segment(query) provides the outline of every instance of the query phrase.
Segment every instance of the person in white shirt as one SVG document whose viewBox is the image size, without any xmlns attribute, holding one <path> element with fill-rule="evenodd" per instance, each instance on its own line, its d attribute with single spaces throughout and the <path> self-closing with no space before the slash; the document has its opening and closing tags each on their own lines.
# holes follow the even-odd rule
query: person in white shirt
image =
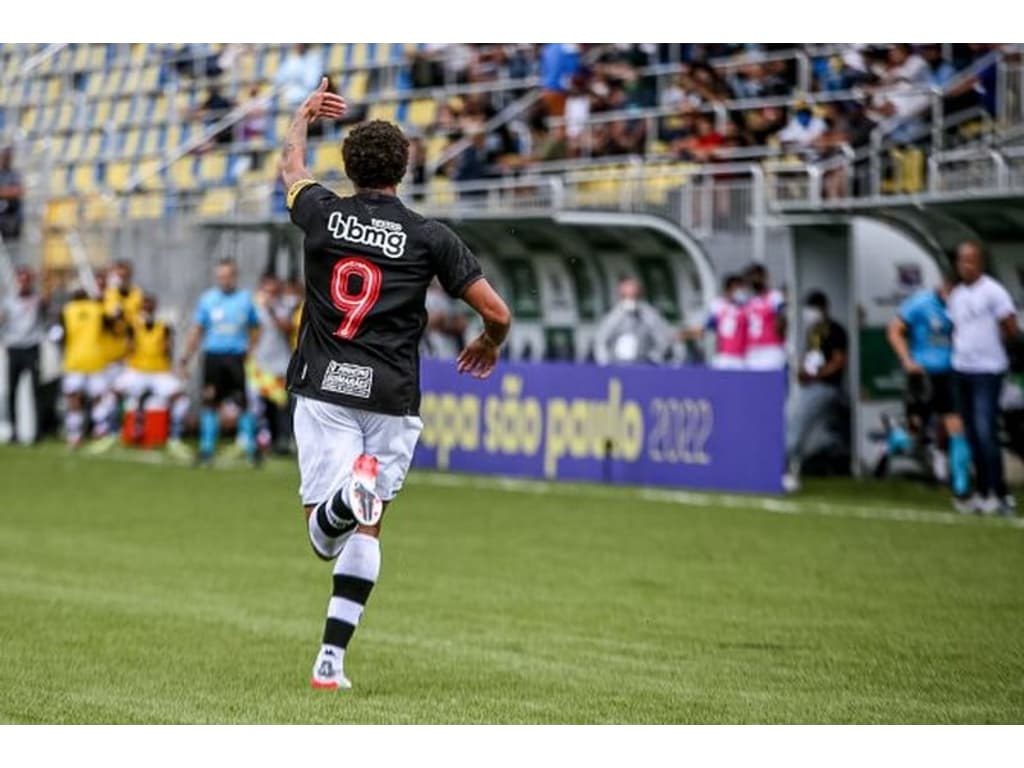
<svg viewBox="0 0 1024 768">
<path fill-rule="evenodd" d="M 323 74 L 323 62 L 321 54 L 309 48 L 308 44 L 297 44 L 292 52 L 282 62 L 274 78 L 275 85 L 283 88 L 282 98 L 289 108 L 296 106 L 304 100 L 310 91 L 316 88 Z"/>
<path fill-rule="evenodd" d="M 599 365 L 628 364 L 658 364 L 663 362 L 672 340 L 672 330 L 656 309 L 641 298 L 642 291 L 639 281 L 625 276 L 618 284 L 618 302 L 601 321 L 596 329 L 594 347 L 595 362 Z"/>
<path fill-rule="evenodd" d="M 794 104 L 788 124 L 777 134 L 777 139 L 786 149 L 795 151 L 809 149 L 827 130 L 827 123 L 819 116 L 815 115 L 809 104 L 803 100 L 799 100 Z"/>
<path fill-rule="evenodd" d="M 948 302 L 948 312 L 953 324 L 952 359 L 955 380 L 954 395 L 970 444 L 975 471 L 975 494 L 968 502 L 957 505 L 961 512 L 999 513 L 1009 516 L 1014 515 L 1014 502 L 1007 492 L 997 425 L 1000 394 L 1004 375 L 1008 368 L 1008 357 L 1002 339 L 1016 337 L 1019 331 L 1014 303 L 1004 286 L 984 273 L 985 259 L 980 242 L 968 241 L 960 245 L 957 252 L 957 272 L 961 281 L 951 292 Z"/>
<path fill-rule="evenodd" d="M 45 305 L 35 286 L 35 274 L 29 267 L 19 266 L 14 271 L 14 290 L 9 296 L 0 298 L 0 339 L 7 352 L 8 385 L 7 390 L 7 411 L 12 427 L 12 436 L 17 432 L 16 402 L 18 386 L 24 373 L 30 375 L 33 400 L 38 422 L 40 382 L 40 345 L 43 340 L 43 316 Z"/>
</svg>

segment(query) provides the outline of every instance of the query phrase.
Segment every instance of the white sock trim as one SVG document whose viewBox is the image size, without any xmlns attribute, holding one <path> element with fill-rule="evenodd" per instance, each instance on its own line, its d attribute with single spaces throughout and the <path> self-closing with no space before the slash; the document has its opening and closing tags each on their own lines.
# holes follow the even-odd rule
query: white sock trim
<svg viewBox="0 0 1024 768">
<path fill-rule="evenodd" d="M 328 618 L 339 620 L 355 626 L 358 624 L 364 609 L 364 606 L 342 597 L 331 597 L 328 608 Z"/>
</svg>

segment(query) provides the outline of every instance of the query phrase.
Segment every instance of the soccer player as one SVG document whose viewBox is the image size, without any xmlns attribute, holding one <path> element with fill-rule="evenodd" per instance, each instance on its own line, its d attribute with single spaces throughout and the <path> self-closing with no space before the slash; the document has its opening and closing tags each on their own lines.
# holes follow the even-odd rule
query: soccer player
<svg viewBox="0 0 1024 768">
<path fill-rule="evenodd" d="M 289 367 L 289 388 L 296 397 L 295 430 L 301 482 L 300 491 L 313 551 L 324 560 L 336 560 L 323 641 L 312 670 L 313 688 L 351 688 L 343 670 L 344 655 L 380 571 L 381 514 L 403 484 L 421 428 L 418 346 L 426 324 L 425 296 L 435 274 L 450 295 L 464 300 L 481 316 L 485 329 L 463 349 L 456 362 L 457 370 L 481 379 L 491 375 L 510 325 L 510 312 L 484 277 L 476 257 L 447 227 L 408 210 L 395 193 L 407 170 L 409 143 L 398 127 L 382 121 L 371 121 L 352 130 L 342 146 L 345 172 L 356 186 L 354 195 L 342 198 L 314 181 L 304 164 L 308 126 L 319 118 L 339 118 L 346 112 L 343 98 L 327 91 L 327 79 L 298 109 L 285 138 L 281 170 L 292 220 L 304 232 L 306 296 L 298 347 Z"/>
<path fill-rule="evenodd" d="M 746 367 L 747 329 L 747 318 L 743 309 L 748 297 L 742 277 L 736 273 L 725 277 L 723 295 L 712 302 L 707 323 L 707 329 L 715 333 L 715 352 L 710 366 L 718 369 L 741 370 Z"/>
<path fill-rule="evenodd" d="M 156 317 L 157 299 L 151 294 L 146 294 L 132 322 L 128 324 L 128 352 L 125 369 L 116 382 L 116 391 L 127 399 L 126 407 L 135 411 L 135 438 L 142 434 L 146 406 L 170 410 L 170 437 L 167 448 L 170 453 L 179 458 L 191 458 L 190 452 L 181 440 L 183 424 L 189 406 L 182 382 L 174 373 L 172 363 L 173 329 Z"/>
<path fill-rule="evenodd" d="M 94 436 L 103 437 L 106 433 L 108 415 L 103 407 L 103 398 L 109 388 L 105 370 L 108 363 L 104 339 L 112 321 L 104 312 L 103 303 L 79 288 L 72 292 L 71 299 L 62 309 L 60 326 L 64 349 L 64 373 L 62 381 L 62 391 L 66 398 L 65 427 L 66 440 L 71 447 L 78 447 L 82 443 L 86 422 L 85 408 L 90 407 Z"/>
<path fill-rule="evenodd" d="M 786 364 L 785 342 L 786 322 L 784 311 L 785 301 L 780 291 L 769 288 L 767 271 L 762 264 L 753 264 L 744 271 L 744 278 L 753 294 L 743 307 L 747 323 L 746 368 L 753 370 L 782 370 Z"/>
<path fill-rule="evenodd" d="M 218 409 L 224 403 L 231 402 L 239 409 L 238 432 L 246 453 L 254 463 L 258 462 L 255 435 L 255 419 L 247 404 L 245 362 L 247 354 L 258 339 L 259 320 L 251 294 L 237 287 L 237 266 L 233 260 L 226 258 L 217 263 L 214 274 L 216 285 L 202 294 L 195 311 L 193 324 L 188 333 L 183 354 L 179 362 L 179 376 L 186 381 L 191 361 L 201 344 L 204 355 L 198 462 L 201 466 L 212 462 L 219 431 Z"/>
<path fill-rule="evenodd" d="M 914 414 L 917 429 L 924 431 L 933 415 L 938 417 L 934 473 L 939 480 L 949 477 L 957 508 L 965 504 L 970 482 L 970 451 L 961 420 L 954 405 L 952 362 L 952 340 L 953 326 L 947 310 L 947 302 L 954 285 L 949 275 L 944 275 L 939 288 L 919 291 L 909 297 L 900 305 L 898 313 L 890 322 L 887 329 L 887 338 L 907 375 L 908 394 L 925 394 L 921 409 Z M 948 445 L 948 473 L 945 465 L 947 451 L 943 450 Z"/>
</svg>

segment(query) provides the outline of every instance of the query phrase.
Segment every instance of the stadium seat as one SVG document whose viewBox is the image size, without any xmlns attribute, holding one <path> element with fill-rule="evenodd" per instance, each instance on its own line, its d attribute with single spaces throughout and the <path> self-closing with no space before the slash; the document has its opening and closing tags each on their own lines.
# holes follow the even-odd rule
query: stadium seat
<svg viewBox="0 0 1024 768">
<path fill-rule="evenodd" d="M 343 92 L 354 101 L 361 101 L 367 96 L 368 73 L 364 71 L 360 71 L 351 73 L 347 87 Z"/>
<path fill-rule="evenodd" d="M 128 207 L 128 215 L 130 219 L 139 220 L 158 219 L 162 217 L 165 204 L 164 195 L 157 193 L 134 194 L 129 198 Z"/>
<path fill-rule="evenodd" d="M 186 156 L 179 159 L 172 164 L 168 170 L 169 182 L 171 187 L 179 191 L 190 191 L 196 189 L 198 183 L 195 174 L 195 159 L 191 156 Z"/>
<path fill-rule="evenodd" d="M 72 186 L 75 192 L 79 194 L 93 192 L 98 188 L 97 171 L 97 167 L 95 163 L 86 161 L 74 166 L 72 173 Z"/>
<path fill-rule="evenodd" d="M 142 135 L 140 129 L 136 128 L 131 128 L 124 133 L 123 139 L 120 150 L 123 156 L 129 158 L 135 158 L 140 152 Z"/>
<path fill-rule="evenodd" d="M 52 232 L 45 235 L 43 242 L 43 262 L 45 267 L 49 269 L 65 268 L 72 265 L 72 261 L 70 249 L 64 234 L 59 232 Z M 73 216 L 77 219 L 77 213 Z"/>
<path fill-rule="evenodd" d="M 144 92 L 151 93 L 157 91 L 159 83 L 159 67 L 155 65 L 144 68 L 142 72 L 141 84 L 141 88 Z"/>
<path fill-rule="evenodd" d="M 343 164 L 340 146 L 335 142 L 324 142 L 313 147 L 312 173 L 318 178 L 336 177 L 343 174 Z"/>
<path fill-rule="evenodd" d="M 104 134 L 100 131 L 92 131 L 87 135 L 80 159 L 83 160 L 94 160 L 99 157 L 102 145 Z"/>
<path fill-rule="evenodd" d="M 100 127 L 106 124 L 110 119 L 113 108 L 112 102 L 108 99 L 102 99 L 93 103 L 93 109 L 88 121 L 91 126 L 96 127 Z"/>
<path fill-rule="evenodd" d="M 224 187 L 208 189 L 203 196 L 198 209 L 199 215 L 204 218 L 216 218 L 230 215 L 233 211 L 237 195 L 233 189 Z"/>
<path fill-rule="evenodd" d="M 129 161 L 123 160 L 117 160 L 107 164 L 106 170 L 105 181 L 107 187 L 117 192 L 122 192 L 127 189 L 131 174 L 131 165 Z"/>
<path fill-rule="evenodd" d="M 161 169 L 161 162 L 157 158 L 143 159 L 134 165 L 133 176 L 139 178 L 142 188 L 153 190 L 161 190 L 165 187 L 164 175 Z"/>
<path fill-rule="evenodd" d="M 84 202 L 82 209 L 82 216 L 85 221 L 91 223 L 110 221 L 117 218 L 119 212 L 116 201 L 102 195 L 90 195 Z"/>
<path fill-rule="evenodd" d="M 396 122 L 396 103 L 392 102 L 374 102 L 369 108 L 367 116 L 368 120 L 383 120 L 389 122 Z"/>
<path fill-rule="evenodd" d="M 135 99 L 131 97 L 116 101 L 113 111 L 113 121 L 115 125 L 121 127 L 131 122 L 133 111 L 135 107 Z"/>
<path fill-rule="evenodd" d="M 223 152 L 212 151 L 201 156 L 198 165 L 198 176 L 201 183 L 205 185 L 217 185 L 222 184 L 226 181 L 228 173 L 228 155 Z"/>
<path fill-rule="evenodd" d="M 436 119 L 437 107 L 436 100 L 427 98 L 429 99 L 418 99 L 411 102 L 407 118 L 409 123 L 420 128 L 425 128 L 433 124 Z"/>
<path fill-rule="evenodd" d="M 68 175 L 69 177 L 69 167 L 65 165 L 57 165 L 50 171 L 49 184 L 47 191 L 48 195 L 62 195 L 67 192 L 69 184 Z"/>
</svg>

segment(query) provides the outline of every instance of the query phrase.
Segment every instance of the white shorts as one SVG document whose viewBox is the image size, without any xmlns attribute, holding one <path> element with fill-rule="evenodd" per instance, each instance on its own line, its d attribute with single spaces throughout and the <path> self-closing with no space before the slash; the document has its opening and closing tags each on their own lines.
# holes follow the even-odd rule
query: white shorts
<svg viewBox="0 0 1024 768">
<path fill-rule="evenodd" d="M 61 388 L 64 395 L 82 394 L 91 399 L 97 398 L 105 394 L 109 390 L 107 377 L 105 371 L 93 373 L 88 373 L 67 372 L 63 373 Z"/>
<path fill-rule="evenodd" d="M 167 372 L 142 372 L 127 367 L 119 376 L 116 381 L 115 388 L 118 392 L 128 397 L 137 398 L 148 392 L 158 398 L 167 399 L 179 394 L 182 390 L 182 383 L 174 374 Z"/>
<path fill-rule="evenodd" d="M 715 369 L 726 370 L 741 370 L 747 368 L 745 358 L 736 355 L 716 354 L 712 357 L 711 367 Z"/>
<path fill-rule="evenodd" d="M 103 375 L 106 377 L 108 389 L 115 389 L 117 381 L 126 368 L 123 362 L 118 361 L 108 364 L 104 370 Z"/>
<path fill-rule="evenodd" d="M 780 346 L 766 346 L 749 349 L 746 356 L 746 368 L 750 370 L 783 370 L 786 366 L 786 355 L 784 347 Z"/>
<path fill-rule="evenodd" d="M 304 505 L 315 505 L 328 498 L 349 480 L 355 458 L 364 453 L 375 456 L 380 464 L 376 492 L 385 501 L 391 500 L 403 486 L 423 424 L 419 417 L 386 415 L 297 396 L 294 417 L 294 429 L 300 473 L 300 497 Z"/>
</svg>

